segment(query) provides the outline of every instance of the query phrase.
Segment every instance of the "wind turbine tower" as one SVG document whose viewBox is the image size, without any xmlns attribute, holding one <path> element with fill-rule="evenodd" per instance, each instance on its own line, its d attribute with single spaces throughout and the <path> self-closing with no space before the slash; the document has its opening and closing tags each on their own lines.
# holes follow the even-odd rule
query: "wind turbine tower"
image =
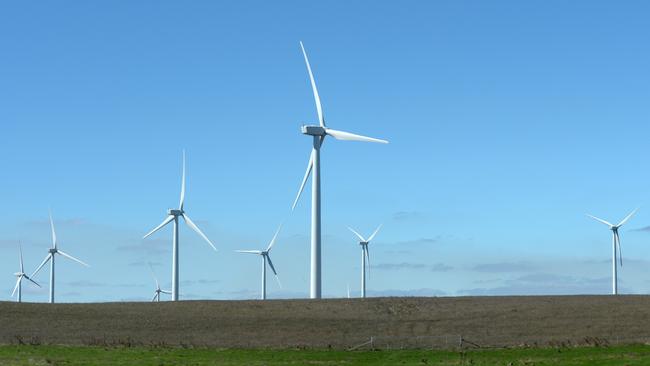
<svg viewBox="0 0 650 366">
<path fill-rule="evenodd" d="M 179 297 L 179 217 L 182 217 L 185 223 L 194 231 L 198 234 L 216 251 L 218 250 L 208 238 L 189 217 L 184 209 L 185 189 L 185 153 L 183 150 L 182 169 L 182 181 L 179 208 L 177 209 L 169 209 L 167 212 L 167 216 L 162 223 L 145 235 L 142 239 L 145 239 L 168 224 L 173 221 L 172 246 L 172 301 L 178 301 Z"/>
<path fill-rule="evenodd" d="M 306 182 L 311 173 L 312 176 L 312 196 L 311 219 L 311 250 L 310 261 L 311 265 L 310 284 L 310 297 L 317 299 L 321 298 L 321 208 L 320 181 L 320 151 L 326 136 L 331 136 L 336 139 L 341 140 L 362 141 L 380 143 L 387 143 L 389 141 L 354 134 L 347 132 L 330 129 L 326 126 L 321 102 L 315 81 L 305 49 L 301 41 L 300 43 L 309 76 L 315 101 L 318 116 L 319 124 L 315 125 L 302 126 L 301 133 L 312 137 L 312 149 L 306 172 L 295 200 L 292 207 L 294 209 L 300 197 Z"/>
<path fill-rule="evenodd" d="M 618 295 L 617 276 L 617 248 L 618 250 L 619 261 L 622 268 L 623 264 L 621 250 L 621 246 L 619 232 L 619 228 L 624 224 L 637 212 L 638 208 L 637 208 L 625 217 L 621 222 L 616 225 L 610 223 L 604 220 L 591 215 L 587 214 L 587 216 L 608 226 L 612 232 L 612 295 Z"/>
<path fill-rule="evenodd" d="M 366 239 L 353 229 L 349 227 L 347 228 L 357 236 L 359 240 L 359 244 L 362 250 L 361 261 L 361 297 L 364 298 L 366 297 L 366 264 L 370 267 L 369 252 L 368 245 L 374 238 L 380 229 L 382 225 L 380 225 L 371 235 L 368 239 Z"/>
</svg>

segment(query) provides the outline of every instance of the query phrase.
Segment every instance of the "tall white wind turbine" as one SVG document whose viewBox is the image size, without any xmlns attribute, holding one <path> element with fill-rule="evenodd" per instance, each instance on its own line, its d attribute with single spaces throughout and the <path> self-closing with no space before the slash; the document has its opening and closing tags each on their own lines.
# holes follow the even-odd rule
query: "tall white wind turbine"
<svg viewBox="0 0 650 366">
<path fill-rule="evenodd" d="M 620 238 L 618 230 L 625 223 L 637 212 L 638 208 L 637 208 L 625 217 L 621 222 L 616 225 L 614 225 L 604 220 L 591 215 L 587 214 L 587 216 L 608 226 L 612 232 L 612 294 L 616 295 L 618 293 L 617 280 L 617 248 L 621 268 L 623 265 L 621 250 Z"/>
<path fill-rule="evenodd" d="M 277 237 L 283 225 L 280 225 L 276 231 L 266 250 L 236 250 L 236 252 L 241 253 L 260 255 L 262 258 L 262 286 L 261 299 L 264 300 L 266 299 L 266 271 L 267 263 L 273 272 L 278 283 L 280 284 L 277 272 L 270 257 L 270 252 L 274 245 Z"/>
<path fill-rule="evenodd" d="M 310 298 L 321 298 L 321 210 L 320 187 L 320 151 L 326 136 L 331 136 L 335 139 L 381 143 L 388 143 L 388 141 L 354 134 L 347 132 L 331 129 L 326 126 L 321 103 L 314 78 L 306 52 L 302 42 L 300 42 L 301 47 L 309 75 L 316 106 L 319 121 L 319 125 L 302 126 L 302 133 L 313 137 L 312 149 L 306 172 L 295 200 L 292 207 L 294 209 L 300 197 L 308 178 L 312 173 L 312 196 L 311 219 L 311 255 Z"/>
<path fill-rule="evenodd" d="M 49 260 L 50 264 L 50 283 L 49 302 L 54 304 L 55 277 L 55 259 L 57 254 L 72 260 L 81 264 L 89 268 L 89 265 L 74 257 L 58 249 L 57 240 L 52 217 L 51 212 L 50 213 L 50 218 L 52 241 L 52 248 L 48 249 L 48 254 L 43 261 L 32 274 L 31 277 L 34 277 L 40 270 Z"/>
<path fill-rule="evenodd" d="M 39 287 L 42 287 L 38 283 L 33 280 L 24 272 L 24 268 L 22 251 L 22 247 L 19 242 L 19 255 L 20 271 L 13 274 L 17 277 L 16 284 L 11 295 L 12 298 L 17 292 L 17 302 L 22 302 L 22 279 L 26 279 Z"/>
<path fill-rule="evenodd" d="M 160 295 L 161 293 L 166 294 L 170 294 L 171 296 L 171 291 L 166 290 L 162 290 L 160 287 L 159 282 L 156 277 L 154 273 L 153 269 L 149 263 L 149 268 L 156 285 L 156 289 L 154 293 L 154 295 L 151 301 L 154 302 L 160 302 Z"/>
<path fill-rule="evenodd" d="M 185 188 L 185 153 L 183 150 L 182 175 L 182 181 L 179 208 L 177 209 L 168 209 L 167 216 L 160 225 L 157 226 L 142 238 L 145 239 L 168 224 L 173 221 L 174 225 L 173 226 L 172 271 L 172 301 L 177 301 L 179 296 L 179 221 L 178 217 L 182 217 L 187 225 L 198 234 L 216 251 L 218 250 L 208 238 L 189 217 L 184 210 Z"/>
<path fill-rule="evenodd" d="M 347 228 L 358 237 L 362 252 L 361 260 L 362 264 L 361 269 L 361 297 L 364 298 L 366 297 L 366 263 L 369 267 L 370 263 L 369 258 L 369 252 L 368 245 L 374 238 L 380 229 L 382 225 L 378 225 L 380 226 L 374 231 L 368 239 L 366 239 L 353 229 L 349 227 Z"/>
</svg>

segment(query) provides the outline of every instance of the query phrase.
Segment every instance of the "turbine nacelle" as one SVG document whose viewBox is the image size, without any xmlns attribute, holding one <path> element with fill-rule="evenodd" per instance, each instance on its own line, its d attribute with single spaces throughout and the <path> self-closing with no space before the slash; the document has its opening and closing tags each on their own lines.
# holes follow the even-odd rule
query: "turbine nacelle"
<svg viewBox="0 0 650 366">
<path fill-rule="evenodd" d="M 306 125 L 308 126 L 303 125 L 302 127 L 301 125 L 301 132 L 306 135 L 317 136 L 325 136 L 327 133 L 325 128 L 320 126 L 314 125 Z"/>
<path fill-rule="evenodd" d="M 58 249 L 54 248 L 50 248 L 49 250 L 48 248 L 48 252 L 51 254 L 54 254 L 58 252 Z"/>
<path fill-rule="evenodd" d="M 182 216 L 184 212 L 183 210 L 179 209 L 168 209 L 168 215 L 173 216 Z"/>
</svg>

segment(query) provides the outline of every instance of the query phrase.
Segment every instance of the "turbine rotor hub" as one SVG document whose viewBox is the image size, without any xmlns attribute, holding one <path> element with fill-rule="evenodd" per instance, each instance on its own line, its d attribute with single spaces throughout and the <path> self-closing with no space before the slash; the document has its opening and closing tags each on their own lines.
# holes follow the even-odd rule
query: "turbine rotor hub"
<svg viewBox="0 0 650 366">
<path fill-rule="evenodd" d="M 54 248 L 50 248 L 48 251 L 50 252 L 48 253 L 54 254 L 58 252 L 58 250 Z"/>
</svg>

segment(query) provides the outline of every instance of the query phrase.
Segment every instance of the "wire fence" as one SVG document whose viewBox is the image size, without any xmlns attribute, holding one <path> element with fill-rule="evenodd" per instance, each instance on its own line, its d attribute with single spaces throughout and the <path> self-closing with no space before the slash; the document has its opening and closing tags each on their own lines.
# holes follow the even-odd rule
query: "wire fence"
<svg viewBox="0 0 650 366">
<path fill-rule="evenodd" d="M 430 336 L 372 336 L 366 341 L 349 348 L 349 350 L 366 349 L 382 349 L 386 350 L 405 349 L 459 349 L 465 347 L 479 347 L 477 345 L 464 339 L 461 335 L 432 335 Z"/>
</svg>

